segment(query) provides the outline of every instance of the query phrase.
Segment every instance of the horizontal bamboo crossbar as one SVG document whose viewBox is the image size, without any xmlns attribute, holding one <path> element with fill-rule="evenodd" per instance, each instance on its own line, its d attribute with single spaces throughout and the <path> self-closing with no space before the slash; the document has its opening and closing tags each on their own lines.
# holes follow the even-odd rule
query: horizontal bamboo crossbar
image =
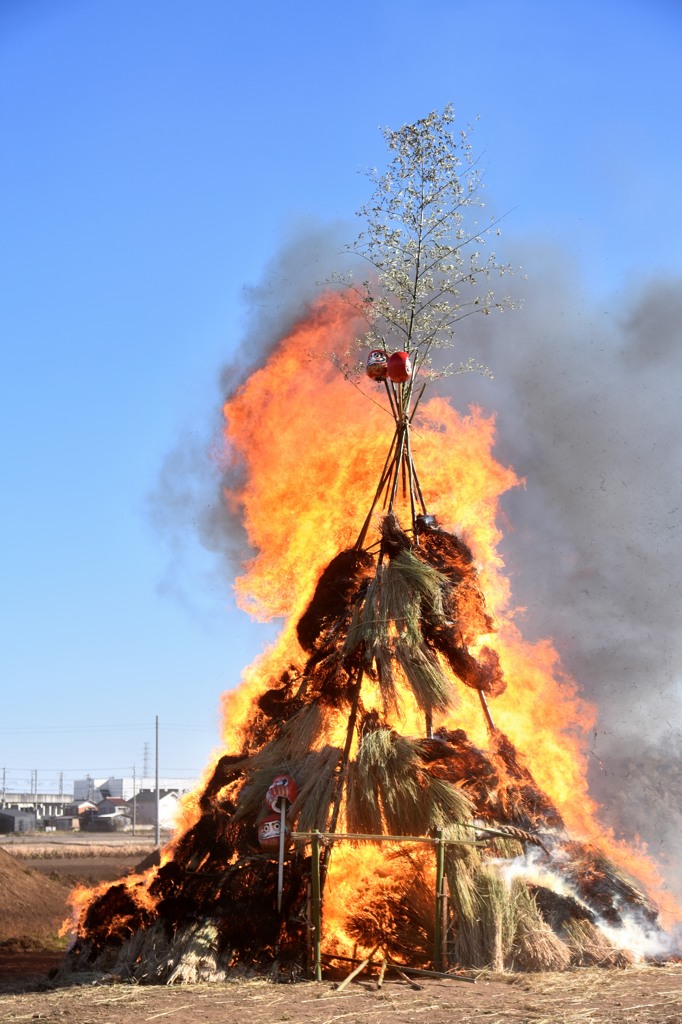
<svg viewBox="0 0 682 1024">
<path fill-rule="evenodd" d="M 319 840 L 326 841 L 347 840 L 405 842 L 412 842 L 433 845 L 443 844 L 448 845 L 463 845 L 478 846 L 483 845 L 480 841 L 429 837 L 401 836 L 378 834 L 354 834 L 334 832 L 291 832 L 291 839 L 298 840 L 312 841 L 314 834 Z"/>
</svg>

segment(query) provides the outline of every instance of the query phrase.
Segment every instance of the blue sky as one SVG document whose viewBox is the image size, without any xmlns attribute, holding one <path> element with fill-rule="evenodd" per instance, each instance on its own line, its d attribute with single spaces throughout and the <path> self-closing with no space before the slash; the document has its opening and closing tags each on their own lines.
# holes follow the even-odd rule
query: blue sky
<svg viewBox="0 0 682 1024">
<path fill-rule="evenodd" d="M 233 359 L 253 319 L 245 296 L 266 277 L 283 244 L 315 228 L 352 239 L 359 227 L 353 213 L 369 195 L 363 168 L 384 162 L 383 125 L 396 127 L 452 100 L 462 124 L 479 118 L 473 145 L 485 158 L 489 207 L 505 217 L 504 237 L 524 251 L 528 278 L 544 269 L 545 250 L 560 251 L 576 288 L 595 307 L 616 315 L 643 282 L 682 274 L 682 147 L 679 130 L 681 9 L 676 0 L 624 0 L 556 5 L 539 0 L 411 3 L 230 3 L 217 0 L 4 0 L 0 6 L 0 250 L 2 371 L 2 565 L 0 762 L 9 788 L 26 787 L 37 769 L 40 789 L 56 788 L 58 778 L 139 771 L 160 716 L 162 774 L 198 775 L 217 742 L 219 697 L 273 633 L 235 610 L 229 578 L 192 537 L 190 523 L 178 554 L 149 511 L 162 468 L 182 437 L 193 439 L 200 452 L 221 405 L 220 370 Z"/>
</svg>

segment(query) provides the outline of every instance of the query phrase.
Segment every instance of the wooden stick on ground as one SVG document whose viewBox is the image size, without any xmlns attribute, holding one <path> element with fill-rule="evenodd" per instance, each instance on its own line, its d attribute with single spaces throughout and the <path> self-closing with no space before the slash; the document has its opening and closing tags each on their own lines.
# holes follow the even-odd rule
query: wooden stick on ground
<svg viewBox="0 0 682 1024">
<path fill-rule="evenodd" d="M 335 991 L 337 993 L 343 990 L 350 982 L 352 980 L 366 968 L 379 948 L 379 944 L 377 944 L 367 958 L 364 959 L 344 980 Z"/>
<path fill-rule="evenodd" d="M 389 968 L 396 972 L 400 978 L 409 984 L 412 989 L 417 990 L 423 990 L 424 986 L 415 981 L 407 976 L 402 969 L 401 969 L 394 964 L 391 964 Z"/>
</svg>

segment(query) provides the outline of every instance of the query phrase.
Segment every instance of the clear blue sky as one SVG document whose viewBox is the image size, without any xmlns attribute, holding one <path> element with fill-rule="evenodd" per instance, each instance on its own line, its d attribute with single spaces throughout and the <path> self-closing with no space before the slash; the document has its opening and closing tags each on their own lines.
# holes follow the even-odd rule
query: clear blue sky
<svg viewBox="0 0 682 1024">
<path fill-rule="evenodd" d="M 677 0 L 607 0 L 556 5 L 542 0 L 490 0 L 478 6 L 456 0 L 246 4 L 225 0 L 3 0 L 0 4 L 0 336 L 2 340 L 2 560 L 0 758 L 10 788 L 28 786 L 31 771 L 38 770 L 40 789 L 54 788 L 60 770 L 69 778 L 142 770 L 144 744 L 153 742 L 154 715 L 160 715 L 162 774 L 199 774 L 217 741 L 219 694 L 233 685 L 273 630 L 250 623 L 234 606 L 229 579 L 189 535 L 180 563 L 151 518 L 149 500 L 165 461 L 182 436 L 205 438 L 220 406 L 219 372 L 234 355 L 247 327 L 246 287 L 259 283 L 283 242 L 313 223 L 355 236 L 354 212 L 369 194 L 362 168 L 383 162 L 382 125 L 396 127 L 452 100 L 463 123 L 481 116 L 473 142 L 485 155 L 489 202 L 505 219 L 505 236 L 526 245 L 525 271 L 533 277 L 533 244 L 559 247 L 585 294 L 612 313 L 642 278 L 682 274 L 682 143 L 680 139 L 682 8 Z"/>
</svg>

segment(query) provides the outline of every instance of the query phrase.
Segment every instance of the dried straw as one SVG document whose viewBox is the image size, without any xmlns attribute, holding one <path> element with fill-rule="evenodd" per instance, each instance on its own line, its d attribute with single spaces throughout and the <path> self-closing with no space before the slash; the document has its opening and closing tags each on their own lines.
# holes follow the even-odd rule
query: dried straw
<svg viewBox="0 0 682 1024">
<path fill-rule="evenodd" d="M 506 956 L 512 946 L 514 934 L 514 922 L 513 904 L 504 881 L 493 867 L 473 858 L 446 861 L 449 882 L 457 912 L 455 939 L 451 948 L 451 957 L 458 963 L 472 967 L 502 970 Z M 453 863 L 458 865 L 456 870 L 452 871 Z"/>
<path fill-rule="evenodd" d="M 563 929 L 571 956 L 571 963 L 576 966 L 624 967 L 632 965 L 634 958 L 629 951 L 616 948 L 595 925 L 586 918 L 570 918 L 564 922 Z"/>
<path fill-rule="evenodd" d="M 315 829 L 324 831 L 327 825 L 329 810 L 334 794 L 334 788 L 342 752 L 338 747 L 326 746 L 320 750 L 311 752 L 296 768 L 293 774 L 299 788 L 298 795 L 290 810 L 290 818 L 292 822 L 297 818 L 298 831 L 309 832 Z"/>
<path fill-rule="evenodd" d="M 433 874 L 427 870 L 432 864 L 432 852 L 424 854 L 399 851 L 389 858 L 395 867 L 394 878 L 389 882 L 379 881 L 373 885 L 358 910 L 354 908 L 352 916 L 346 926 L 349 934 L 367 948 L 380 944 L 384 952 L 399 961 L 413 964 L 420 961 L 427 962 L 432 959 L 434 936 L 434 897 Z"/>
<path fill-rule="evenodd" d="M 209 919 L 197 924 L 193 924 L 176 936 L 172 949 L 172 958 L 168 965 L 169 971 L 166 978 L 166 984 L 191 984 L 199 982 L 221 981 L 225 979 L 225 969 L 219 963 L 219 935 L 217 925 Z"/>
<path fill-rule="evenodd" d="M 414 646 L 401 640 L 395 642 L 395 657 L 401 668 L 419 706 L 425 711 L 430 712 L 434 710 L 445 711 L 455 705 L 456 695 L 451 682 L 447 679 L 434 655 L 424 644 Z"/>
<path fill-rule="evenodd" d="M 510 897 L 514 902 L 515 930 L 513 944 L 507 959 L 507 966 L 511 969 L 527 971 L 547 971 L 567 969 L 571 962 L 571 950 L 555 933 L 543 918 L 535 900 L 522 879 L 516 879 L 511 885 Z"/>
<path fill-rule="evenodd" d="M 470 818 L 472 805 L 461 789 L 441 779 L 434 778 L 424 771 L 420 751 L 420 741 L 402 737 L 387 729 L 379 729 L 365 734 L 355 760 L 349 764 L 346 788 L 346 817 L 349 830 L 361 833 L 381 834 L 386 829 L 389 834 L 420 836 L 445 824 Z"/>
</svg>

